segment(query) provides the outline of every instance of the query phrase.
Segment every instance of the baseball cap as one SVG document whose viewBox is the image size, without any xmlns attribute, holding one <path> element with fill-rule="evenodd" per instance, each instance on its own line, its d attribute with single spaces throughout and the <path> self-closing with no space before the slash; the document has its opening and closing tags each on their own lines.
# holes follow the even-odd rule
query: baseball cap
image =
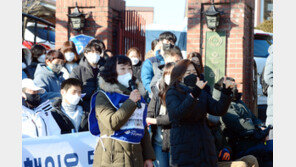
<svg viewBox="0 0 296 167">
<path fill-rule="evenodd" d="M 22 80 L 22 88 L 27 88 L 34 91 L 40 91 L 38 92 L 42 94 L 45 93 L 45 89 L 41 88 L 36 86 L 32 79 L 30 79 L 26 78 Z"/>
</svg>

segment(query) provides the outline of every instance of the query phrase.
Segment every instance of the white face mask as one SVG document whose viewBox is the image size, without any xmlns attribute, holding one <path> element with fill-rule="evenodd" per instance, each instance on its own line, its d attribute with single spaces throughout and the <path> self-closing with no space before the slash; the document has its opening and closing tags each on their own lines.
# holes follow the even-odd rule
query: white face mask
<svg viewBox="0 0 296 167">
<path fill-rule="evenodd" d="M 171 84 L 170 83 L 170 75 L 165 75 L 164 80 L 167 85 Z"/>
<path fill-rule="evenodd" d="M 127 73 L 123 75 L 119 75 L 117 78 L 118 82 L 128 88 L 129 86 L 129 82 L 132 78 L 132 75 L 129 73 Z"/>
<path fill-rule="evenodd" d="M 96 53 L 95 53 L 90 52 L 86 54 L 86 57 L 89 63 L 93 64 L 97 64 L 100 59 L 100 55 Z"/>
<path fill-rule="evenodd" d="M 65 58 L 67 62 L 72 62 L 74 60 L 75 56 L 76 55 L 72 52 L 67 52 L 63 55 L 65 55 Z"/>
<path fill-rule="evenodd" d="M 74 95 L 67 93 L 66 93 L 65 97 L 70 104 L 73 105 L 77 105 L 79 102 L 81 98 L 81 97 L 76 94 Z"/>
<path fill-rule="evenodd" d="M 140 60 L 138 58 L 132 57 L 134 58 L 131 58 L 132 65 L 137 65 L 138 64 Z"/>
<path fill-rule="evenodd" d="M 44 63 L 45 61 L 45 57 L 47 56 L 45 54 L 41 55 L 40 58 L 39 56 L 37 60 L 39 61 L 37 62 Z"/>
<path fill-rule="evenodd" d="M 22 63 L 22 69 L 25 69 L 27 66 L 25 63 Z"/>
</svg>

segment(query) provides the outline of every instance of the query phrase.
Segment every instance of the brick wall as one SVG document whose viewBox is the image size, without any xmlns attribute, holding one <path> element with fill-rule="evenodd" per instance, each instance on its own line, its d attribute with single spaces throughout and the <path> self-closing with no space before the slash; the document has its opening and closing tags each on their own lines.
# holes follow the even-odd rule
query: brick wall
<svg viewBox="0 0 296 167">
<path fill-rule="evenodd" d="M 226 31 L 226 75 L 235 78 L 238 85 L 239 90 L 243 92 L 243 100 L 245 101 L 249 108 L 253 109 L 255 104 L 252 97 L 253 87 L 253 76 L 252 72 L 253 68 L 253 36 L 254 4 L 254 0 L 215 0 L 215 5 L 217 10 L 225 12 L 224 13 L 221 18 L 219 28 L 218 26 L 218 31 Z M 207 27 L 205 21 L 205 17 L 202 12 L 206 11 L 210 5 L 211 0 L 188 0 L 188 21 L 187 44 L 187 53 L 194 51 L 200 52 L 203 57 L 203 62 L 205 59 L 205 37 L 206 31 L 211 31 Z"/>
<path fill-rule="evenodd" d="M 83 33 L 84 34 L 92 36 L 103 41 L 108 49 L 114 50 L 115 48 L 111 46 L 114 41 L 114 37 L 113 32 L 118 30 L 114 28 L 113 22 L 114 16 L 121 12 L 125 10 L 125 1 L 121 0 L 56 0 L 56 44 L 55 42 L 56 49 L 60 48 L 64 42 L 68 40 L 69 38 L 78 34 L 73 31 L 70 26 L 68 22 L 68 18 L 67 14 L 72 13 L 75 7 L 76 1 L 80 11 L 80 12 L 87 13 L 85 27 Z"/>
</svg>

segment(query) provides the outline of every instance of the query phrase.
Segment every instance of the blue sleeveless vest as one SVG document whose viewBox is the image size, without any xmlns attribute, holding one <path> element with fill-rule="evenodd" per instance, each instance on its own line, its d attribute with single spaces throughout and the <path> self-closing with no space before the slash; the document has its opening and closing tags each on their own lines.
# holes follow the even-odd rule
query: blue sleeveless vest
<svg viewBox="0 0 296 167">
<path fill-rule="evenodd" d="M 136 109 L 133 114 L 129 119 L 119 130 L 115 131 L 113 135 L 107 137 L 117 140 L 127 142 L 133 144 L 139 144 L 144 135 L 145 132 L 147 111 L 147 106 L 142 96 L 141 98 L 141 102 L 142 108 L 140 109 L 136 108 Z M 99 91 L 94 94 L 93 95 L 91 99 L 91 110 L 89 116 L 89 129 L 92 135 L 100 137 L 100 131 L 97 118 L 96 119 L 95 104 L 97 95 Z M 121 106 L 129 97 L 128 95 L 125 95 L 118 93 L 113 92 L 111 93 L 100 90 L 109 100 L 110 102 L 117 111 Z"/>
</svg>

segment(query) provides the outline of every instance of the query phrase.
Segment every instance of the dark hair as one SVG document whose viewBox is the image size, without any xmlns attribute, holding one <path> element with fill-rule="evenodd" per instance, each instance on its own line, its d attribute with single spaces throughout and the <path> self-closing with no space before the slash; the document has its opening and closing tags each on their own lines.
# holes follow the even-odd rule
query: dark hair
<svg viewBox="0 0 296 167">
<path fill-rule="evenodd" d="M 100 74 L 103 79 L 107 82 L 113 84 L 118 83 L 117 77 L 118 75 L 116 70 L 117 64 L 121 64 L 133 66 L 132 65 L 131 61 L 127 56 L 123 55 L 117 55 L 107 59 L 107 60 L 105 64 L 104 68 L 101 72 Z"/>
<path fill-rule="evenodd" d="M 127 52 L 126 56 L 130 57 L 129 56 L 129 54 L 133 51 L 134 51 L 138 54 L 139 58 L 141 58 L 141 54 L 139 49 L 137 47 L 134 47 L 130 48 Z"/>
<path fill-rule="evenodd" d="M 85 54 L 92 51 L 94 48 L 94 50 L 99 52 L 100 55 L 103 51 L 103 50 L 99 44 L 98 44 L 96 40 L 93 40 L 89 42 L 84 49 L 84 52 L 83 53 Z"/>
<path fill-rule="evenodd" d="M 165 39 L 171 41 L 173 41 L 175 44 L 177 40 L 177 37 L 171 32 L 167 31 L 162 33 L 159 35 L 159 41 L 163 41 Z"/>
<path fill-rule="evenodd" d="M 27 63 L 25 57 L 25 52 L 23 48 L 22 50 L 22 62 L 26 64 L 27 66 Z"/>
<path fill-rule="evenodd" d="M 37 62 L 37 60 L 41 55 L 46 53 L 46 48 L 44 46 L 37 44 L 35 44 L 35 46 L 34 44 L 30 50 L 32 55 L 32 61 Z"/>
<path fill-rule="evenodd" d="M 165 93 L 169 85 L 167 85 L 164 78 L 167 73 L 171 73 L 172 71 L 172 70 L 176 64 L 172 62 L 170 63 L 165 64 L 163 72 L 162 79 L 160 80 L 159 87 L 159 91 L 158 96 L 161 98 L 162 104 L 165 104 Z"/>
<path fill-rule="evenodd" d="M 164 52 L 164 57 L 166 57 L 168 55 L 173 57 L 178 56 L 182 58 L 183 60 L 183 58 L 180 48 L 178 46 L 174 46 L 174 47 L 169 49 L 165 51 Z"/>
<path fill-rule="evenodd" d="M 199 60 L 200 64 L 200 68 L 198 69 L 200 69 L 200 73 L 203 73 L 204 71 L 203 67 L 202 56 L 201 57 L 200 53 L 196 52 L 191 52 L 193 53 L 188 54 L 188 59 L 191 60 L 192 60 L 193 57 L 197 57 Z"/>
<path fill-rule="evenodd" d="M 106 49 L 106 47 L 104 43 L 100 40 L 96 39 L 92 39 L 91 41 L 90 39 L 90 43 L 96 43 L 100 46 L 102 51 L 105 51 Z"/>
<path fill-rule="evenodd" d="M 66 80 L 64 80 L 61 84 L 61 89 L 63 89 L 67 91 L 70 87 L 71 89 L 71 86 L 79 86 L 82 90 L 82 82 L 79 80 L 75 78 L 70 78 Z"/>
<path fill-rule="evenodd" d="M 151 44 L 151 50 L 154 50 L 155 48 L 155 47 L 159 41 L 159 39 L 156 39 L 152 41 Z"/>
<path fill-rule="evenodd" d="M 167 91 L 170 87 L 174 86 L 179 92 L 184 93 L 179 87 L 179 85 L 186 72 L 189 65 L 192 64 L 196 70 L 199 77 L 200 75 L 193 62 L 187 59 L 185 59 L 180 61 L 179 61 L 175 66 L 172 71 L 171 74 L 170 84 L 166 91 L 167 93 Z"/>
<path fill-rule="evenodd" d="M 61 47 L 61 52 L 64 54 L 69 51 L 73 52 L 75 56 L 73 61 L 75 62 L 79 61 L 79 57 L 75 47 L 75 44 L 71 41 L 66 41 L 65 43 L 64 41 L 62 48 Z"/>
<path fill-rule="evenodd" d="M 45 60 L 49 60 L 50 62 L 54 60 L 55 59 L 60 59 L 65 60 L 63 53 L 59 50 L 61 49 L 57 50 L 50 50 L 46 55 L 46 56 Z"/>
</svg>

